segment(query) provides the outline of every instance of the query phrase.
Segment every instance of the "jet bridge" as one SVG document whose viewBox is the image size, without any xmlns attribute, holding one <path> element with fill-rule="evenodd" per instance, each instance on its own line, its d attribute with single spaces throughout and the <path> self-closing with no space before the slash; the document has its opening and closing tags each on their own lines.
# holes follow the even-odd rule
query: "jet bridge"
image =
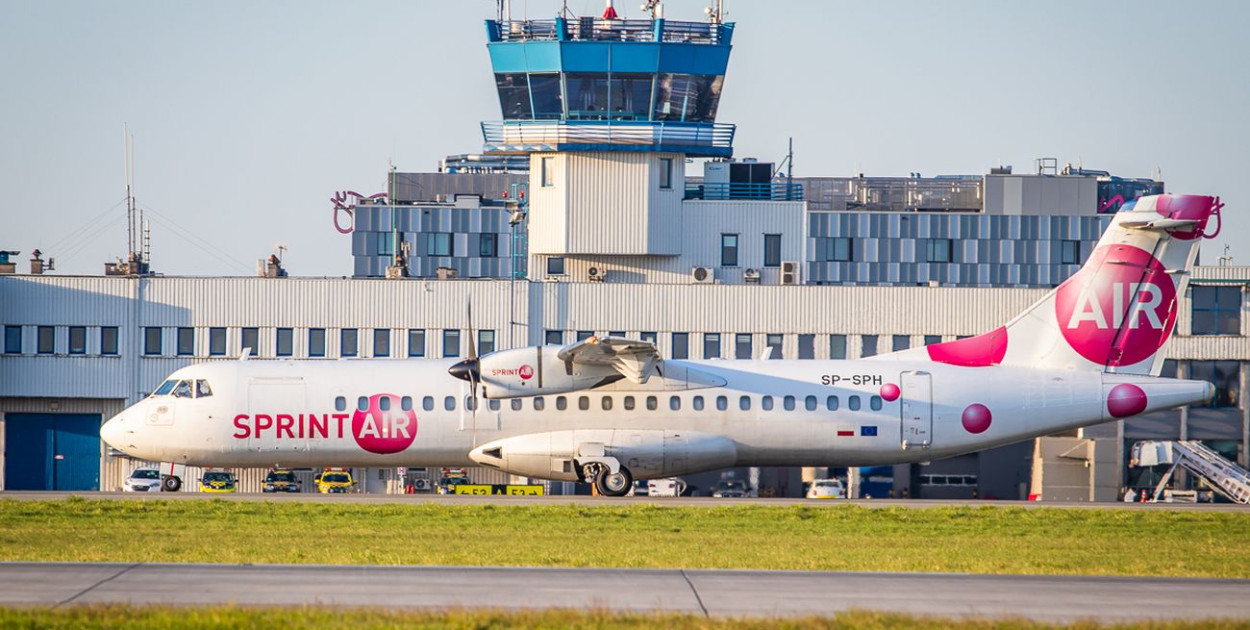
<svg viewBox="0 0 1250 630">
<path fill-rule="evenodd" d="M 1153 500 L 1157 501 L 1178 466 L 1182 467 L 1204 479 L 1214 489 L 1236 503 L 1250 504 L 1250 473 L 1220 455 L 1198 441 L 1142 441 L 1133 445 L 1131 466 L 1149 466 L 1167 464 L 1172 465 L 1154 490 Z"/>
</svg>

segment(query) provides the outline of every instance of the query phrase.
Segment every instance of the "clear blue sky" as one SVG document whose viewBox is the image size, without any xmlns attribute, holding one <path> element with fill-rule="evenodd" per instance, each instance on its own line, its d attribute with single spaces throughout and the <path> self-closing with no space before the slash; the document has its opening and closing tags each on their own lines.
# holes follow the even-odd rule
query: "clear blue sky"
<svg viewBox="0 0 1250 630">
<path fill-rule="evenodd" d="M 383 191 L 389 160 L 403 171 L 434 171 L 441 156 L 481 150 L 480 121 L 500 118 L 481 25 L 496 9 L 492 0 L 372 0 L 170 1 L 6 0 L 0 3 L 0 188 L 4 193 L 0 249 L 43 250 L 57 259 L 59 273 L 95 274 L 125 250 L 123 124 L 128 122 L 136 145 L 136 189 L 140 205 L 153 210 L 153 268 L 168 275 L 250 274 L 278 242 L 288 245 L 287 265 L 296 275 L 351 275 L 350 243 L 331 226 L 329 198 L 335 190 Z M 1228 204 L 1229 226 L 1202 258 L 1212 264 L 1228 242 L 1237 263 L 1250 264 L 1250 100 L 1250 2 L 1076 1 L 867 2 L 727 0 L 728 18 L 738 27 L 718 119 L 738 124 L 736 155 L 780 162 L 789 136 L 795 137 L 796 175 L 980 174 L 1000 162 L 1028 172 L 1037 157 L 1047 156 L 1128 176 L 1151 176 L 1158 168 L 1171 191 L 1220 194 Z M 561 3 L 554 0 L 515 0 L 513 17 L 551 18 Z M 671 19 L 702 19 L 703 1 L 669 0 L 665 10 Z M 574 13 L 598 14 L 602 0 L 572 0 Z M 638 0 L 619 0 L 618 11 L 639 18 Z"/>
</svg>

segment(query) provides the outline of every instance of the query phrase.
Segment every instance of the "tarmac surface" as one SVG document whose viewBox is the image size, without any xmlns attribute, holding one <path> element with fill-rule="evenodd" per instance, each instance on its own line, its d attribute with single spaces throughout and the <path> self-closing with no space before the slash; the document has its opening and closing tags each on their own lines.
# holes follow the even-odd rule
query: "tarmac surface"
<svg viewBox="0 0 1250 630">
<path fill-rule="evenodd" d="M 839 500 L 817 500 L 778 498 L 725 499 L 706 497 L 632 497 L 611 498 L 584 495 L 542 496 L 404 494 L 366 494 L 360 493 L 332 495 L 313 493 L 232 493 L 216 494 L 192 492 L 138 492 L 134 493 L 89 491 L 81 492 L 0 491 L 0 499 L 31 500 L 63 500 L 71 496 L 93 499 L 118 500 L 206 500 L 345 503 L 368 504 L 417 504 L 432 503 L 452 505 L 577 505 L 582 506 L 639 504 L 680 507 L 722 507 L 732 505 L 786 506 L 797 505 L 835 507 L 849 504 L 869 508 L 901 507 L 919 509 L 956 506 L 989 507 L 1144 510 L 1194 510 L 1218 512 L 1242 512 L 1250 514 L 1250 506 L 1225 503 L 1111 503 L 981 500 L 869 499 Z"/>
<path fill-rule="evenodd" d="M 950 617 L 1015 617 L 1062 623 L 1085 619 L 1107 622 L 1148 619 L 1250 618 L 1250 580 L 1047 576 L 759 571 L 375 566 L 60 563 L 0 563 L 0 606 L 65 606 L 112 603 L 186 605 L 300 606 L 305 605 L 431 609 L 480 608 L 513 609 L 567 608 L 621 612 L 671 612 L 722 617 L 787 617 L 831 614 L 852 609 Z"/>
</svg>

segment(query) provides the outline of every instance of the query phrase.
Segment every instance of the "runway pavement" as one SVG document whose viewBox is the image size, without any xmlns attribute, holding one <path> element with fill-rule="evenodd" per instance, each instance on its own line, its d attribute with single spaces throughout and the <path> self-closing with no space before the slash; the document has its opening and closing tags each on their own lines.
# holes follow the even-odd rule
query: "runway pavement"
<svg viewBox="0 0 1250 630">
<path fill-rule="evenodd" d="M 0 563 L 0 605 L 58 606 L 113 603 L 184 605 L 231 604 L 265 606 L 315 605 L 441 609 L 456 608 L 565 608 L 639 612 L 660 611 L 716 616 L 784 617 L 831 614 L 855 608 L 920 615 L 1014 617 L 1054 622 L 1094 619 L 1104 622 L 1141 619 L 1250 618 L 1250 580 L 1045 576 L 701 570 L 659 570 L 278 565 Z"/>
<path fill-rule="evenodd" d="M 329 495 L 313 493 L 241 493 L 215 494 L 191 492 L 163 493 L 95 492 L 0 491 L 0 499 L 31 500 L 63 500 L 71 496 L 95 499 L 118 500 L 201 500 L 307 502 L 376 504 L 412 504 L 425 503 L 482 505 L 577 505 L 581 506 L 642 504 L 660 506 L 689 507 L 718 507 L 740 505 L 836 507 L 850 504 L 868 508 L 901 507 L 918 509 L 955 506 L 988 507 L 1155 510 L 1190 510 L 1250 513 L 1250 506 L 1222 503 L 1150 503 L 1028 502 L 1024 501 L 887 499 L 819 500 L 768 498 L 724 499 L 705 497 L 632 497 L 612 498 L 581 495 L 561 496 L 540 496 L 401 494 L 351 494 Z"/>
</svg>

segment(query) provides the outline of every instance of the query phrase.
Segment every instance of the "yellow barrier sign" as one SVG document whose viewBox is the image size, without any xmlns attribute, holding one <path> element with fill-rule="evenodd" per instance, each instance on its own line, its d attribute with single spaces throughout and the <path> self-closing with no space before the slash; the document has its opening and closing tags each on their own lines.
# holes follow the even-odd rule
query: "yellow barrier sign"
<svg viewBox="0 0 1250 630">
<path fill-rule="evenodd" d="M 460 495 L 480 495 L 539 496 L 544 494 L 544 486 L 535 484 L 526 485 L 480 484 L 462 484 L 454 486 L 454 493 Z"/>
</svg>

